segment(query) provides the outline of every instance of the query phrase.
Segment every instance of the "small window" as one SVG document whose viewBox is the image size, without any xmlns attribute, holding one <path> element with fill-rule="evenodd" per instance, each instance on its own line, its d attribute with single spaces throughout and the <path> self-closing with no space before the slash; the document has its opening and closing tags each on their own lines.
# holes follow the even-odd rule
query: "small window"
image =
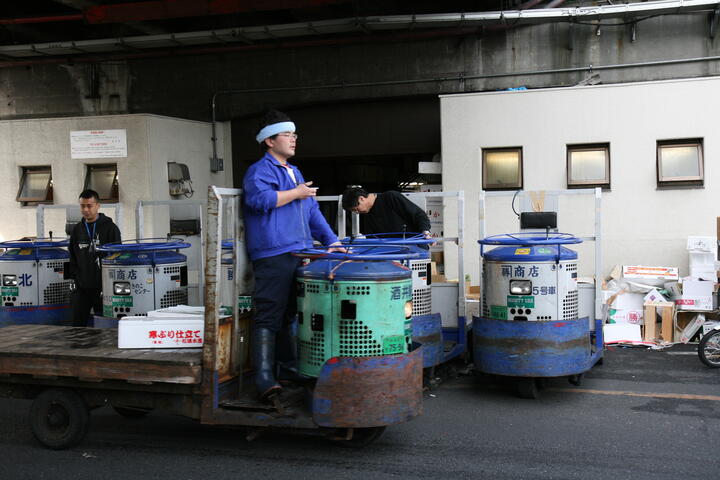
<svg viewBox="0 0 720 480">
<path fill-rule="evenodd" d="M 22 167 L 22 173 L 18 193 L 15 199 L 24 206 L 53 203 L 53 193 L 51 167 L 46 166 L 40 167 Z"/>
<path fill-rule="evenodd" d="M 568 188 L 582 188 L 595 187 L 610 188 L 610 151 L 609 144 L 586 144 L 582 145 L 567 145 L 567 182 Z"/>
<path fill-rule="evenodd" d="M 704 176 L 703 145 L 702 139 L 685 139 L 683 140 L 666 140 L 657 142 L 657 180 L 659 186 L 678 185 L 690 185 L 703 186 Z"/>
<path fill-rule="evenodd" d="M 517 190 L 523 188 L 522 153 L 522 147 L 514 147 L 510 148 L 482 149 L 482 182 L 484 190 Z"/>
<path fill-rule="evenodd" d="M 117 164 L 105 164 L 103 165 L 87 165 L 87 169 L 84 189 L 91 189 L 97 191 L 101 201 L 106 201 L 111 203 L 115 203 L 119 201 L 118 188 Z"/>
</svg>

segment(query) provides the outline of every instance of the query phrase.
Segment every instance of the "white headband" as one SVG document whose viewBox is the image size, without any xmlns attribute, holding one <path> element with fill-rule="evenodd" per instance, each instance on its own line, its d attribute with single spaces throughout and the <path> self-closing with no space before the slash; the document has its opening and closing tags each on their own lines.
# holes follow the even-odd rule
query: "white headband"
<svg viewBox="0 0 720 480">
<path fill-rule="evenodd" d="M 259 133 L 257 134 L 256 139 L 257 143 L 261 143 L 266 139 L 275 135 L 282 132 L 295 132 L 296 128 L 295 124 L 291 121 L 287 121 L 268 125 L 261 129 Z"/>
</svg>

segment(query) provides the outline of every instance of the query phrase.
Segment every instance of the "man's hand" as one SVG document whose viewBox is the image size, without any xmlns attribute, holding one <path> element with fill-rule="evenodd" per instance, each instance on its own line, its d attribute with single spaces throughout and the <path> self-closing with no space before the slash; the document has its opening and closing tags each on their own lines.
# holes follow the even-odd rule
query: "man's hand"
<svg viewBox="0 0 720 480">
<path fill-rule="evenodd" d="M 296 199 L 303 199 L 316 196 L 317 188 L 310 186 L 314 183 L 311 181 L 302 183 L 295 187 L 295 193 Z"/>
<path fill-rule="evenodd" d="M 300 200 L 316 196 L 317 188 L 309 186 L 314 182 L 310 181 L 298 185 L 294 188 L 289 190 L 279 191 L 277 193 L 276 207 L 281 207 L 295 200 L 301 199 Z"/>
<path fill-rule="evenodd" d="M 427 231 L 423 231 L 422 233 L 426 239 L 432 239 L 432 235 L 431 232 L 426 230 Z M 438 243 L 436 242 L 434 242 L 430 244 L 430 246 L 434 246 Z"/>
<path fill-rule="evenodd" d="M 328 253 L 334 252 L 347 253 L 347 249 L 343 247 L 334 247 L 336 248 L 331 248 L 327 249 Z M 343 244 L 339 241 L 329 245 L 332 247 L 338 245 L 338 246 Z"/>
</svg>

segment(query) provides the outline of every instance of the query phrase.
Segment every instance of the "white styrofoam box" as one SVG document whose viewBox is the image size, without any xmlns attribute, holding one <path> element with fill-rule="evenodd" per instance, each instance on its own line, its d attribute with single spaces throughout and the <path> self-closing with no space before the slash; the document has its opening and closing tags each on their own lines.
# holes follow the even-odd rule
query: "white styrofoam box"
<svg viewBox="0 0 720 480">
<path fill-rule="evenodd" d="M 205 306 L 198 306 L 179 305 L 148 311 L 147 316 L 166 316 L 169 314 L 175 314 L 198 315 L 203 316 L 205 311 Z"/>
<path fill-rule="evenodd" d="M 179 305 L 175 306 L 148 311 L 147 316 L 150 317 L 177 318 L 184 318 L 204 320 L 204 306 L 196 306 Z"/>
<path fill-rule="evenodd" d="M 698 251 L 688 251 L 689 260 L 689 264 L 691 267 L 694 266 L 707 265 L 714 269 L 716 259 L 716 255 L 712 252 Z"/>
<path fill-rule="evenodd" d="M 715 329 L 715 327 L 720 327 L 720 321 L 712 320 L 706 320 L 704 324 L 703 322 L 702 329 L 702 334 L 703 336 L 709 332 Z"/>
<path fill-rule="evenodd" d="M 621 323 L 619 324 L 605 324 L 603 327 L 603 336 L 605 344 L 612 343 L 626 343 L 642 342 L 641 334 L 640 325 L 632 324 L 625 324 Z"/>
<path fill-rule="evenodd" d="M 702 251 L 711 253 L 715 256 L 717 249 L 717 238 L 709 236 L 689 236 L 687 240 L 687 251 Z"/>
<path fill-rule="evenodd" d="M 118 320 L 118 348 L 199 348 L 203 346 L 204 330 L 204 322 L 202 318 L 189 318 L 185 316 L 170 317 L 128 316 Z"/>
<path fill-rule="evenodd" d="M 666 282 L 675 281 L 679 280 L 678 267 L 649 266 L 629 265 L 624 265 L 622 269 L 622 274 L 624 278 L 648 285 L 657 286 L 661 286 Z"/>
<path fill-rule="evenodd" d="M 690 277 L 684 277 L 682 284 L 682 296 L 674 301 L 679 310 L 712 310 L 716 307 L 715 302 L 715 282 L 694 279 Z"/>
<path fill-rule="evenodd" d="M 717 270 L 711 267 L 709 268 L 705 266 L 703 267 L 690 267 L 690 277 L 700 280 L 713 281 L 717 278 Z"/>
<path fill-rule="evenodd" d="M 644 309 L 644 295 L 640 293 L 623 292 L 618 294 L 615 300 L 608 310 L 608 315 L 609 323 L 627 323 L 639 325 L 643 323 Z"/>
</svg>

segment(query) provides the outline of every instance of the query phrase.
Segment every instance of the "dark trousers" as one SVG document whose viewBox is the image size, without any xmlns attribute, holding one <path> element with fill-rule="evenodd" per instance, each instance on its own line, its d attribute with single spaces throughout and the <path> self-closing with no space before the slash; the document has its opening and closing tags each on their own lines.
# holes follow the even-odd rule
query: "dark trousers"
<svg viewBox="0 0 720 480">
<path fill-rule="evenodd" d="M 290 324 L 297 313 L 296 286 L 296 272 L 301 260 L 290 253 L 260 259 L 253 262 L 253 269 L 255 281 L 254 308 L 255 306 L 254 329 L 264 328 L 276 333 L 282 328 Z"/>
<path fill-rule="evenodd" d="M 93 289 L 79 288 L 73 293 L 72 304 L 73 326 L 79 327 L 83 327 L 87 326 L 90 313 L 90 309 L 94 310 L 95 315 L 102 315 L 103 310 L 102 299 L 102 293 L 101 289 Z"/>
</svg>

